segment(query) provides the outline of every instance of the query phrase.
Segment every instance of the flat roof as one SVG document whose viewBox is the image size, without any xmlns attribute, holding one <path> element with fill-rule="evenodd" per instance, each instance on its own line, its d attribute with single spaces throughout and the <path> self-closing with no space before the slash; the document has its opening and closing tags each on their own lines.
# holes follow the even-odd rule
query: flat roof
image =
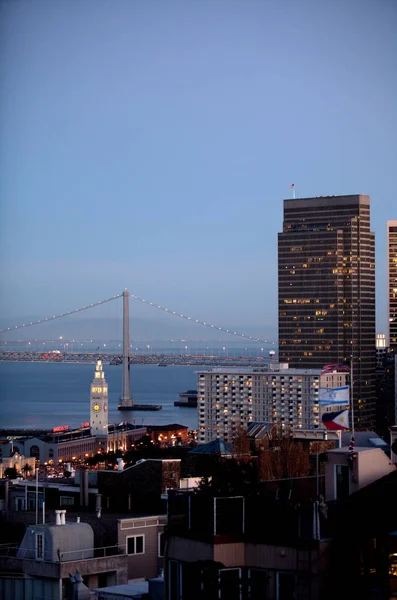
<svg viewBox="0 0 397 600">
<path fill-rule="evenodd" d="M 123 597 L 127 596 L 132 598 L 133 595 L 144 594 L 148 594 L 149 584 L 147 581 L 142 581 L 129 584 L 123 584 L 101 588 L 95 588 L 95 592 L 99 594 L 100 593 L 112 594 L 112 596 L 118 596 Z"/>
<path fill-rule="evenodd" d="M 278 369 L 251 367 L 237 367 L 217 367 L 200 370 L 195 372 L 198 374 L 220 373 L 221 374 L 270 374 L 278 375 L 276 374 L 285 375 L 302 375 L 306 374 L 311 375 L 321 375 L 323 369 L 300 369 L 296 368 Z"/>
<path fill-rule="evenodd" d="M 327 453 L 340 454 L 345 454 L 349 452 L 349 446 L 342 446 L 344 447 L 332 449 L 327 451 Z M 378 448 L 362 447 L 357 447 L 357 445 L 354 449 L 354 453 L 376 450 Z"/>
<path fill-rule="evenodd" d="M 349 205 L 353 204 L 360 205 L 370 205 L 370 198 L 368 195 L 360 194 L 352 194 L 348 195 L 326 196 L 297 198 L 290 198 L 284 199 L 284 206 L 290 208 L 295 208 L 314 206 L 322 207 L 336 205 Z"/>
</svg>

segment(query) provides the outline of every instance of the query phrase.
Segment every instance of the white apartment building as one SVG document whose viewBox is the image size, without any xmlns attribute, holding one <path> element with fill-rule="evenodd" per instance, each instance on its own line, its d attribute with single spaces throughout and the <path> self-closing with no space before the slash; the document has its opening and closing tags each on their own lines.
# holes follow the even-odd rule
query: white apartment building
<svg viewBox="0 0 397 600">
<path fill-rule="evenodd" d="M 269 423 L 281 423 L 284 427 L 308 429 L 323 428 L 319 403 L 319 387 L 335 388 L 346 385 L 346 373 L 337 372 L 322 374 L 321 369 L 290 369 L 284 364 L 277 371 L 269 368 L 217 368 L 198 371 L 198 412 L 199 442 L 205 443 L 219 437 L 228 443 L 232 440 L 240 426 L 245 426 L 251 421 L 259 421 Z M 326 410 L 338 410 L 345 407 L 334 406 Z"/>
</svg>

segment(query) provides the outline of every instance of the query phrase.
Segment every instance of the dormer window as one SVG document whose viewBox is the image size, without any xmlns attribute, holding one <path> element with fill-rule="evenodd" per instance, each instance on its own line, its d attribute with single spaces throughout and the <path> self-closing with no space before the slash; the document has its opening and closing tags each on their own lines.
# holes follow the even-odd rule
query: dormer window
<svg viewBox="0 0 397 600">
<path fill-rule="evenodd" d="M 42 533 L 36 533 L 36 559 L 39 560 L 43 560 L 44 558 L 44 537 Z"/>
</svg>

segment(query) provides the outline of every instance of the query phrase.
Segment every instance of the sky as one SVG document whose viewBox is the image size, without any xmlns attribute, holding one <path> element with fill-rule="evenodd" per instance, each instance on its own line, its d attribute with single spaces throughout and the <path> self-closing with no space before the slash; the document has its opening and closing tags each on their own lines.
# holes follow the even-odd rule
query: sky
<svg viewBox="0 0 397 600">
<path fill-rule="evenodd" d="M 371 226 L 376 235 L 377 302 L 378 331 L 386 331 L 386 220 L 397 219 L 396 185 L 397 161 L 397 3 L 393 0 L 166 0 L 17 0 L 0 2 L 0 241 L 1 265 L 0 317 L 12 326 L 29 317 L 43 317 L 70 310 L 120 293 L 124 289 L 170 309 L 227 327 L 245 328 L 261 337 L 275 330 L 277 319 L 277 234 L 282 228 L 283 198 L 291 197 L 290 184 L 294 183 L 297 197 L 362 193 L 371 195 Z M 145 307 L 134 307 L 138 316 L 151 318 Z"/>
</svg>

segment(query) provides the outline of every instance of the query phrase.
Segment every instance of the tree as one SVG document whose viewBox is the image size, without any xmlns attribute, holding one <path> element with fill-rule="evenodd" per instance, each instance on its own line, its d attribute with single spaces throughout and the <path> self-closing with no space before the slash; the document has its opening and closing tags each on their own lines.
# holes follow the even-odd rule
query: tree
<svg viewBox="0 0 397 600">
<path fill-rule="evenodd" d="M 18 473 L 16 468 L 14 467 L 7 467 L 9 468 L 5 469 L 4 474 L 8 479 L 15 479 L 18 477 Z"/>
<path fill-rule="evenodd" d="M 310 461 L 309 454 L 304 448 L 302 443 L 294 440 L 292 433 L 289 431 L 284 431 L 279 425 L 275 430 L 271 438 L 266 447 L 264 447 L 259 456 L 259 471 L 260 479 L 265 480 L 280 479 L 296 477 L 304 477 L 310 475 Z"/>
<path fill-rule="evenodd" d="M 33 470 L 32 466 L 27 463 L 22 467 L 22 472 L 23 472 L 26 479 L 29 474 L 30 476 Z"/>
<path fill-rule="evenodd" d="M 239 495 L 250 496 L 258 494 L 258 472 L 256 462 L 248 461 L 238 461 L 233 458 L 226 459 L 213 457 L 213 464 L 210 476 L 203 477 L 198 487 L 197 493 L 210 497 L 221 496 L 237 496 Z"/>
<path fill-rule="evenodd" d="M 250 460 L 250 439 L 245 428 L 240 424 L 237 430 L 233 440 L 232 447 L 232 451 L 235 459 L 239 461 L 245 461 Z"/>
</svg>

